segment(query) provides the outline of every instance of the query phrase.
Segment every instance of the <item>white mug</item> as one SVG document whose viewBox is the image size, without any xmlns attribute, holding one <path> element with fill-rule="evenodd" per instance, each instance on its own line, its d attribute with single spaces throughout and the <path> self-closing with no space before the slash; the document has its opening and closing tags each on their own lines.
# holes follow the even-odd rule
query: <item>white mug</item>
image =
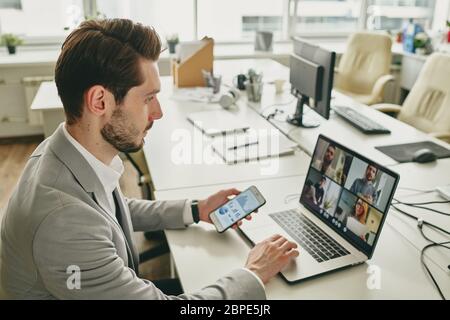
<svg viewBox="0 0 450 320">
<path fill-rule="evenodd" d="M 279 94 L 283 92 L 283 87 L 286 81 L 287 80 L 281 79 L 277 79 L 273 81 L 273 82 L 275 86 L 275 90 L 276 94 Z"/>
</svg>

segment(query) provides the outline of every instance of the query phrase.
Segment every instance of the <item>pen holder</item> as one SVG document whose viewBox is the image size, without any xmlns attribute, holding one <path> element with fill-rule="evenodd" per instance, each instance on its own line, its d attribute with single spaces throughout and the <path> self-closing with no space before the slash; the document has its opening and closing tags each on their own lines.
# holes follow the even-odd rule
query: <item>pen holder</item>
<svg viewBox="0 0 450 320">
<path fill-rule="evenodd" d="M 203 70 L 202 71 L 203 77 L 205 82 L 205 86 L 213 88 L 213 93 L 215 94 L 219 92 L 220 91 L 222 76 L 220 75 L 216 76 L 207 71 Z"/>
<path fill-rule="evenodd" d="M 249 81 L 246 81 L 245 84 L 246 91 L 247 93 L 248 101 L 255 102 L 259 102 L 261 101 L 263 86 L 263 82 L 255 82 L 253 83 Z"/>
</svg>

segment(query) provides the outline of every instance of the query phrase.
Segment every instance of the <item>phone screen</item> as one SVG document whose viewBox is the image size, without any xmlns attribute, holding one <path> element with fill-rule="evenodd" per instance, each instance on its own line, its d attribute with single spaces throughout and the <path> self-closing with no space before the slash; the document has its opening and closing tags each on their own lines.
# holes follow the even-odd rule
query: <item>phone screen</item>
<svg viewBox="0 0 450 320">
<path fill-rule="evenodd" d="M 217 218 L 215 219 L 218 223 L 218 231 L 226 229 L 252 212 L 261 206 L 265 203 L 258 200 L 257 196 L 253 193 L 251 187 L 241 193 L 221 207 L 215 210 L 212 214 Z"/>
</svg>

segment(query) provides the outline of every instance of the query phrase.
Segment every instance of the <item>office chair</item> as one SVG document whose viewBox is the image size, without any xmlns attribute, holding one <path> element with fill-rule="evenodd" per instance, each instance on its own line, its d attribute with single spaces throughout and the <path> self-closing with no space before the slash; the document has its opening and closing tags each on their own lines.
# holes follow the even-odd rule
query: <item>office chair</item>
<svg viewBox="0 0 450 320">
<path fill-rule="evenodd" d="M 0 260 L 0 300 L 6 300 L 8 298 L 2 287 L 1 276 L 1 257 Z M 1 252 L 1 248 L 0 250 Z"/>
<path fill-rule="evenodd" d="M 142 150 L 140 150 L 134 153 L 125 153 L 126 158 L 128 159 L 138 173 L 138 186 L 140 187 L 143 199 L 151 200 L 155 200 L 154 192 L 154 188 L 151 176 L 145 158 L 145 156 Z M 156 240 L 161 243 L 157 246 L 140 253 L 139 258 L 140 263 L 142 263 L 170 252 L 169 247 L 165 236 L 163 231 L 153 231 L 151 232 L 145 232 L 144 235 L 147 240 Z"/>
<path fill-rule="evenodd" d="M 365 32 L 358 32 L 349 37 L 346 50 L 342 55 L 338 67 L 335 71 L 334 80 L 334 88 L 338 91 L 350 97 L 359 102 L 367 105 L 371 105 L 382 102 L 385 87 L 388 82 L 395 78 L 389 74 L 391 62 L 391 47 L 392 43 L 391 38 L 387 35 L 377 33 Z"/>
<path fill-rule="evenodd" d="M 2 255 L 1 250 L 2 252 L 1 238 L 0 236 L 0 300 L 4 300 L 7 299 L 7 296 L 3 289 L 2 285 L 2 281 L 1 280 L 2 274 L 1 270 L 2 264 L 1 259 Z M 3 208 L 0 207 L 0 221 L 2 220 L 3 214 Z"/>
<path fill-rule="evenodd" d="M 391 104 L 379 104 L 372 107 L 378 110 L 387 113 L 392 113 L 397 114 L 397 119 L 409 124 L 426 133 L 450 143 L 450 54 L 438 53 L 434 53 L 428 57 L 416 81 L 402 106 Z"/>
</svg>

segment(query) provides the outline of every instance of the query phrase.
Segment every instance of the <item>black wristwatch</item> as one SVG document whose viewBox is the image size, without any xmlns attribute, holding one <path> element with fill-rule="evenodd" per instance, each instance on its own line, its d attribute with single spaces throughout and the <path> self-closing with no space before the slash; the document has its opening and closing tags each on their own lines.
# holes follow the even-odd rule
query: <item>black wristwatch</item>
<svg viewBox="0 0 450 320">
<path fill-rule="evenodd" d="M 195 223 L 197 223 L 201 220 L 200 219 L 198 204 L 198 200 L 192 200 L 191 203 L 191 207 L 193 219 Z"/>
</svg>

